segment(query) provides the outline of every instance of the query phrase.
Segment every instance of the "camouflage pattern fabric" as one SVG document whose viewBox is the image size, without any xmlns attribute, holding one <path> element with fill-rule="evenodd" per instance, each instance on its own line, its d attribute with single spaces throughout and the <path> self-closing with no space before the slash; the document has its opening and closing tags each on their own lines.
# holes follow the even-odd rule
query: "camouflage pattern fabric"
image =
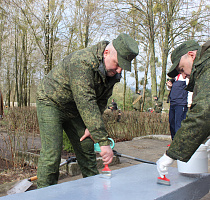
<svg viewBox="0 0 210 200">
<path fill-rule="evenodd" d="M 52 69 L 49 73 L 41 82 L 38 88 L 37 95 L 37 99 L 47 105 L 54 105 L 64 112 L 68 114 L 69 117 L 73 118 L 80 115 L 85 124 L 92 136 L 95 142 L 100 144 L 100 146 L 105 145 L 109 145 L 108 135 L 105 128 L 102 118 L 102 114 L 106 108 L 107 102 L 112 93 L 113 87 L 115 83 L 120 81 L 119 73 L 112 77 L 107 77 L 105 73 L 105 68 L 102 60 L 103 56 L 102 55 L 104 50 L 108 43 L 105 41 L 93 46 L 73 53 L 68 56 L 56 67 Z"/>
<path fill-rule="evenodd" d="M 193 72 L 192 70 L 189 84 L 192 84 L 188 88 L 193 89 L 193 102 L 190 110 L 188 111 L 186 119 L 182 121 L 181 128 L 177 132 L 171 145 L 167 152 L 166 152 L 169 157 L 180 160 L 186 162 L 190 159 L 193 154 L 202 143 L 210 134 L 210 83 L 209 85 L 210 79 L 210 40 L 201 48 L 205 48 L 205 51 L 202 51 L 201 57 L 199 61 L 195 63 Z"/>
<path fill-rule="evenodd" d="M 107 102 L 112 93 L 114 84 L 120 81 L 120 74 L 117 74 L 113 77 L 108 77 L 107 78 L 103 61 L 103 52 L 108 43 L 106 40 L 91 47 L 77 51 L 64 58 L 64 60 L 56 67 L 51 70 L 48 75 L 43 78 L 38 87 L 37 94 L 37 109 L 40 131 L 42 146 L 41 154 L 38 167 L 38 186 L 43 187 L 57 183 L 58 178 L 60 157 L 62 145 L 62 134 L 64 129 L 66 132 L 75 150 L 77 159 L 84 177 L 97 174 L 95 155 L 92 140 L 88 138 L 81 142 L 79 140 L 84 133 L 85 129 L 87 127 L 95 142 L 102 146 L 109 145 L 108 135 L 105 129 L 105 126 L 102 119 L 102 114 L 106 108 Z"/>
<path fill-rule="evenodd" d="M 40 154 L 37 173 L 38 179 L 37 183 L 39 188 L 49 186 L 57 183 L 59 174 L 59 166 L 61 158 L 61 154 L 63 138 L 63 130 L 65 131 L 70 140 L 75 152 L 77 159 L 79 165 L 82 172 L 83 177 L 91 176 L 98 174 L 96 163 L 96 155 L 94 152 L 94 145 L 93 141 L 89 137 L 84 140 L 80 143 L 80 137 L 84 134 L 85 126 L 80 116 L 73 118 L 71 118 L 63 112 L 54 106 L 47 106 L 37 101 L 37 111 L 39 122 L 41 137 L 42 148 Z"/>
<path fill-rule="evenodd" d="M 162 102 L 158 101 L 155 101 L 155 105 L 154 110 L 156 113 L 161 113 L 162 109 Z"/>
<path fill-rule="evenodd" d="M 139 94 L 135 94 L 134 98 L 135 98 L 134 102 L 133 103 L 133 108 L 138 111 L 142 110 L 141 109 L 141 105 L 143 101 L 142 98 L 143 97 Z"/>
</svg>

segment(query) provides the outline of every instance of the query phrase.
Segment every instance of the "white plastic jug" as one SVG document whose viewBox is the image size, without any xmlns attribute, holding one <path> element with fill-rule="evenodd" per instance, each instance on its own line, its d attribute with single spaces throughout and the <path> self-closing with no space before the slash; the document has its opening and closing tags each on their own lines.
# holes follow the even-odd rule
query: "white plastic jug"
<svg viewBox="0 0 210 200">
<path fill-rule="evenodd" d="M 197 174 L 200 173 L 208 173 L 208 156 L 210 145 L 210 138 L 205 144 L 201 144 L 199 147 L 188 162 L 187 163 L 177 160 L 178 171 L 181 173 Z"/>
</svg>

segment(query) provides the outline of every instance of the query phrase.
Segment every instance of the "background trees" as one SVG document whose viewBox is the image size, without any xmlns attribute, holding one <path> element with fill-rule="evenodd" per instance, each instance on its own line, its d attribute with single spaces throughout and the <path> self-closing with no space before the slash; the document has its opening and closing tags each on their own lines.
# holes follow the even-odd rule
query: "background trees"
<svg viewBox="0 0 210 200">
<path fill-rule="evenodd" d="M 3 93 L 5 102 L 9 105 L 9 102 L 17 102 L 19 106 L 28 106 L 31 102 L 35 102 L 35 96 L 36 87 L 40 79 L 52 69 L 66 55 L 78 49 L 84 48 L 96 43 L 101 40 L 111 40 L 117 36 L 121 31 L 129 34 L 136 39 L 139 45 L 140 54 L 135 61 L 131 73 L 124 72 L 122 81 L 124 94 L 122 98 L 124 103 L 122 104 L 124 109 L 130 109 L 128 104 L 130 92 L 135 92 L 139 89 L 142 89 L 142 94 L 145 99 L 146 90 L 150 88 L 151 92 L 146 94 L 151 97 L 157 94 L 163 101 L 165 92 L 165 85 L 167 69 L 170 64 L 170 54 L 173 48 L 184 40 L 189 39 L 199 40 L 200 44 L 209 39 L 210 6 L 208 1 L 200 0 L 179 0 L 175 1 L 171 0 L 109 0 L 107 1 L 97 0 L 5 0 L 0 0 L 0 79 L 0 88 Z M 135 77 L 133 86 L 131 81 L 132 74 Z M 127 86 L 134 87 L 131 91 Z"/>
</svg>

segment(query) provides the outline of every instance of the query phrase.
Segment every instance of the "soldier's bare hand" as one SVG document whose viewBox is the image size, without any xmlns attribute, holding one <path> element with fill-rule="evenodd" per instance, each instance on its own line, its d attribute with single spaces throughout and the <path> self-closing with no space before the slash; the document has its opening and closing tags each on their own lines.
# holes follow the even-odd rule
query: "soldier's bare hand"
<svg viewBox="0 0 210 200">
<path fill-rule="evenodd" d="M 88 129 L 86 127 L 84 135 L 80 138 L 80 141 L 82 141 L 86 138 L 89 137 L 94 141 Z"/>
<path fill-rule="evenodd" d="M 171 88 L 173 84 L 170 80 L 166 82 L 166 85 L 169 87 L 167 88 Z"/>
<path fill-rule="evenodd" d="M 102 156 L 102 160 L 105 162 L 102 164 L 106 165 L 104 164 L 110 164 L 112 162 L 113 156 L 113 152 L 110 146 L 109 145 L 107 146 L 103 146 L 99 147 L 101 148 L 101 152 L 100 155 Z"/>
</svg>

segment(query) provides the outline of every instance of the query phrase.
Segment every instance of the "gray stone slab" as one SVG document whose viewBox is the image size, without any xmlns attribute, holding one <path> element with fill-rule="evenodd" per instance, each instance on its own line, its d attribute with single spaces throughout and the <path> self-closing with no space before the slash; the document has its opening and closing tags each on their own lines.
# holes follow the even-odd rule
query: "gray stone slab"
<svg viewBox="0 0 210 200">
<path fill-rule="evenodd" d="M 63 183 L 40 189 L 29 191 L 24 193 L 5 196 L 0 198 L 2 200 L 70 200 L 68 199 L 77 200 L 148 200 L 152 200 L 156 199 L 161 200 L 192 200 L 200 199 L 208 193 L 210 188 L 210 174 L 193 175 L 192 177 L 184 176 L 177 172 L 177 168 L 169 168 L 169 175 L 167 176 L 171 181 L 171 186 L 160 185 L 156 183 L 158 175 L 155 165 L 145 164 L 141 164 L 112 171 L 112 179 L 105 179 L 98 175 L 91 177 Z"/>
</svg>

